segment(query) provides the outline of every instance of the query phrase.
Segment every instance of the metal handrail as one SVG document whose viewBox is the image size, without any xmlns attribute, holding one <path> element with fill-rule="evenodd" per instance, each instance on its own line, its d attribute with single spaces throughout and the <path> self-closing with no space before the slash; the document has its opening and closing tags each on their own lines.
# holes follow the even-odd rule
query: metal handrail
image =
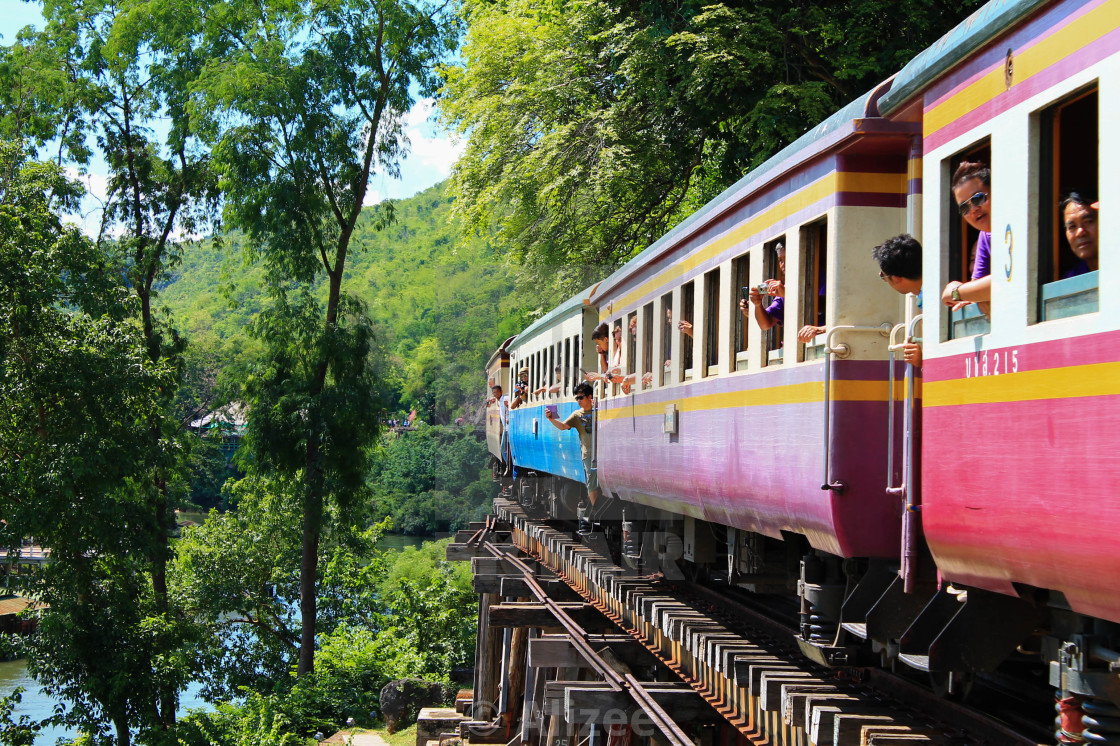
<svg viewBox="0 0 1120 746">
<path fill-rule="evenodd" d="M 917 568 L 917 518 L 915 514 L 921 508 L 915 504 L 913 462 L 914 435 L 913 430 L 913 410 L 915 395 L 915 366 L 909 364 L 907 372 L 907 390 L 904 411 L 904 443 L 903 480 L 905 487 L 904 499 L 905 509 L 903 513 L 903 546 L 902 571 L 903 589 L 905 593 L 913 592 Z M 918 314 L 911 318 L 907 326 L 907 339 L 913 339 L 916 324 L 922 321 L 924 315 Z"/>
<path fill-rule="evenodd" d="M 891 329 L 888 346 L 889 358 L 888 385 L 888 430 L 887 493 L 893 495 L 902 494 L 903 486 L 894 487 L 893 482 L 894 454 L 894 436 L 895 418 L 894 395 L 895 369 L 895 350 L 903 348 L 903 343 L 895 343 L 895 335 L 900 330 L 905 330 L 906 323 L 898 323 Z"/>
<path fill-rule="evenodd" d="M 824 406 L 823 475 L 821 490 L 827 490 L 840 494 L 845 490 L 847 485 L 841 481 L 831 481 L 829 476 L 830 470 L 830 451 L 829 444 L 831 405 L 830 391 L 831 377 L 831 355 L 835 354 L 843 360 L 851 354 L 851 347 L 846 344 L 833 345 L 833 337 L 840 331 L 859 332 L 875 332 L 888 337 L 891 326 L 888 321 L 878 326 L 841 325 L 830 328 L 826 331 L 824 350 L 825 358 L 824 389 Z"/>
</svg>

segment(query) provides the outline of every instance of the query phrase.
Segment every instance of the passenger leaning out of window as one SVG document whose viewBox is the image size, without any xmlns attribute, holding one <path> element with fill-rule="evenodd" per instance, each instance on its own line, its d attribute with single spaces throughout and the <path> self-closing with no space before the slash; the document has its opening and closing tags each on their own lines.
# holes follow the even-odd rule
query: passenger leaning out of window
<svg viewBox="0 0 1120 746">
<path fill-rule="evenodd" d="M 584 371 L 584 376 L 585 380 L 590 382 L 601 380 L 609 370 L 608 353 L 610 329 L 607 323 L 600 323 L 594 330 L 591 337 L 598 359 L 599 367 L 599 371 L 595 372 Z"/>
<path fill-rule="evenodd" d="M 902 234 L 889 239 L 873 249 L 873 256 L 880 268 L 879 277 L 898 293 L 905 294 L 911 293 L 916 296 L 918 309 L 922 308 L 922 248 L 919 242 L 908 234 Z M 904 360 L 917 368 L 922 366 L 922 350 L 920 344 L 908 339 L 903 348 Z"/>
<path fill-rule="evenodd" d="M 550 386 L 541 386 L 532 392 L 533 396 L 538 396 L 547 392 L 550 395 L 559 393 L 564 379 L 562 376 L 562 367 L 558 365 L 554 367 L 555 380 L 556 382 Z"/>
<path fill-rule="evenodd" d="M 968 224 L 979 231 L 971 279 L 967 282 L 952 281 L 945 286 L 941 300 L 954 311 L 970 303 L 977 303 L 980 310 L 986 315 L 990 312 L 991 284 L 991 170 L 985 163 L 964 161 L 958 166 L 951 180 L 953 197 L 959 213 Z"/>
<path fill-rule="evenodd" d="M 764 331 L 768 330 L 774 326 L 784 324 L 784 307 L 785 303 L 784 292 L 785 260 L 786 252 L 783 244 L 779 243 L 774 247 L 777 256 L 778 270 L 778 278 L 768 279 L 758 287 L 752 286 L 749 290 L 749 302 L 754 305 L 754 317 L 760 328 Z M 745 318 L 748 314 L 748 300 L 740 299 L 739 306 Z M 760 287 L 765 287 L 765 292 L 760 292 Z"/>
<path fill-rule="evenodd" d="M 586 382 L 581 382 L 574 388 L 574 398 L 579 407 L 561 422 L 554 409 L 545 408 L 545 416 L 553 426 L 562 431 L 575 429 L 579 438 L 582 460 L 585 472 L 585 482 L 591 502 L 593 506 L 598 502 L 601 492 L 598 485 L 596 472 L 593 467 L 592 452 L 592 433 L 594 425 L 593 411 L 594 403 L 592 386 Z"/>
<path fill-rule="evenodd" d="M 1066 237 L 1071 249 L 1079 261 L 1064 275 L 1063 279 L 1098 270 L 1098 209 L 1099 203 L 1083 196 L 1077 192 L 1071 192 L 1062 202 L 1060 206 L 1061 214 Z"/>
</svg>

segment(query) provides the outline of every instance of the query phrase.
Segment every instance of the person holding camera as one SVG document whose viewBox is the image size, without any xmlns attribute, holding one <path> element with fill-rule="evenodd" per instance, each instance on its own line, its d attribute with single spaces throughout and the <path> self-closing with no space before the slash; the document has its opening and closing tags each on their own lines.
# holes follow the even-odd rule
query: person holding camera
<svg viewBox="0 0 1120 746">
<path fill-rule="evenodd" d="M 740 299 L 739 307 L 745 317 L 749 315 L 748 302 L 753 305 L 755 321 L 764 332 L 776 325 L 782 325 L 784 321 L 784 299 L 785 247 L 780 243 L 775 246 L 777 257 L 780 279 L 771 278 L 758 285 L 749 288 L 748 299 Z"/>
</svg>

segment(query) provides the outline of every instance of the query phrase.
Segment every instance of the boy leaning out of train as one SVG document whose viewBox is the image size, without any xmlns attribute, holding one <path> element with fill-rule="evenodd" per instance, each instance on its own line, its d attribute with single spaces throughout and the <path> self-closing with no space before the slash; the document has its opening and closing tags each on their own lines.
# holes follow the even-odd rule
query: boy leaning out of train
<svg viewBox="0 0 1120 746">
<path fill-rule="evenodd" d="M 918 308 L 922 308 L 922 248 L 919 242 L 908 234 L 900 234 L 873 248 L 873 257 L 878 263 L 880 268 L 879 277 L 898 293 L 905 294 L 912 293 L 916 295 Z M 903 347 L 905 361 L 916 367 L 922 366 L 922 350 L 920 344 L 908 340 Z"/>
<path fill-rule="evenodd" d="M 592 450 L 591 437 L 593 425 L 593 416 L 594 402 L 592 385 L 587 382 L 581 382 L 574 388 L 574 397 L 579 407 L 562 421 L 551 407 L 545 407 L 545 415 L 548 421 L 560 431 L 575 429 L 579 437 L 581 452 L 585 473 L 586 485 L 592 505 L 596 504 L 600 493 L 597 481 L 597 475 L 592 466 Z"/>
</svg>

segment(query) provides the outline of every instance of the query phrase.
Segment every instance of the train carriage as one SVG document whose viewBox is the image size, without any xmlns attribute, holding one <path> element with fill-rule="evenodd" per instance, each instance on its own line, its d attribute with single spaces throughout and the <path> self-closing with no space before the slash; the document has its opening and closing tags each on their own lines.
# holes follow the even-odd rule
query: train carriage
<svg viewBox="0 0 1120 746">
<path fill-rule="evenodd" d="M 586 478 L 578 437 L 573 433 L 560 431 L 547 422 L 545 407 L 552 407 L 561 421 L 578 408 L 572 398 L 574 388 L 583 378 L 585 371 L 598 369 L 598 358 L 588 341 L 597 324 L 597 310 L 588 304 L 590 288 L 569 299 L 525 329 L 509 347 L 511 366 L 522 392 L 520 396 L 522 403 L 510 412 L 510 445 L 519 475 L 518 489 L 524 499 L 549 498 L 557 514 L 573 515 L 580 500 L 580 489 Z"/>
<path fill-rule="evenodd" d="M 528 362 L 534 389 L 549 382 L 555 361 L 582 358 L 588 371 L 598 363 L 587 336 L 600 321 L 622 331 L 610 344 L 611 376 L 597 384 L 596 470 L 609 502 L 655 530 L 657 552 L 706 580 L 801 596 L 803 651 L 822 663 L 844 665 L 878 659 L 928 672 L 947 693 L 963 693 L 971 676 L 993 670 L 1009 656 L 1043 668 L 1062 702 L 1062 741 L 1120 742 L 1085 713 L 1120 718 L 1120 490 L 1120 293 L 1101 292 L 1120 281 L 1120 258 L 1104 248 L 1116 227 L 1107 207 L 1120 203 L 1120 184 L 1103 164 L 1120 162 L 1120 144 L 1105 136 L 1120 107 L 1120 0 L 993 0 L 892 78 L 846 107 L 747 176 L 599 284 L 527 329 L 513 351 L 515 368 Z M 576 439 L 543 427 L 541 407 L 556 400 L 567 414 L 575 374 L 567 370 L 557 399 L 536 398 L 514 416 L 515 458 L 534 477 L 533 498 L 568 490 L 582 481 Z M 991 164 L 991 304 L 951 309 L 940 301 L 941 287 L 969 278 L 978 241 L 950 190 L 952 173 L 962 159 Z M 876 278 L 870 248 L 903 231 L 922 239 L 924 299 L 899 295 Z M 1059 202 L 1071 191 L 1089 195 L 1099 213 L 1099 266 L 1078 268 L 1066 238 Z M 785 254 L 785 323 L 769 332 L 737 308 L 748 289 L 779 275 L 778 246 Z M 924 345 L 922 374 L 887 359 L 898 332 L 916 332 Z M 625 527 L 612 544 L 623 559 L 645 550 L 629 546 Z"/>
<path fill-rule="evenodd" d="M 910 148 L 918 134 L 917 123 L 888 121 L 878 116 L 876 90 L 844 109 L 771 160 L 599 285 L 592 299 L 605 321 L 625 321 L 622 357 L 629 374 L 653 374 L 649 385 L 637 381 L 630 395 L 611 385 L 599 405 L 598 474 L 603 488 L 625 500 L 780 539 L 786 532 L 805 536 L 812 546 L 840 557 L 897 556 L 900 524 L 897 498 L 887 495 L 887 334 L 900 312 L 900 297 L 875 277 L 869 250 L 880 238 L 906 229 Z M 786 254 L 785 325 L 766 334 L 738 308 L 745 289 L 777 275 L 775 249 L 780 243 Z M 807 324 L 830 329 L 805 345 L 798 341 L 798 331 Z M 692 324 L 690 336 L 668 318 Z"/>
<path fill-rule="evenodd" d="M 511 392 L 510 357 L 508 348 L 517 337 L 510 337 L 492 354 L 486 365 L 487 386 L 486 394 L 489 398 L 494 385 L 499 385 L 507 395 Z M 486 438 L 488 452 L 496 467 L 505 461 L 508 456 L 502 452 L 502 436 L 505 425 L 501 422 L 500 409 L 495 403 L 486 407 Z"/>
</svg>

